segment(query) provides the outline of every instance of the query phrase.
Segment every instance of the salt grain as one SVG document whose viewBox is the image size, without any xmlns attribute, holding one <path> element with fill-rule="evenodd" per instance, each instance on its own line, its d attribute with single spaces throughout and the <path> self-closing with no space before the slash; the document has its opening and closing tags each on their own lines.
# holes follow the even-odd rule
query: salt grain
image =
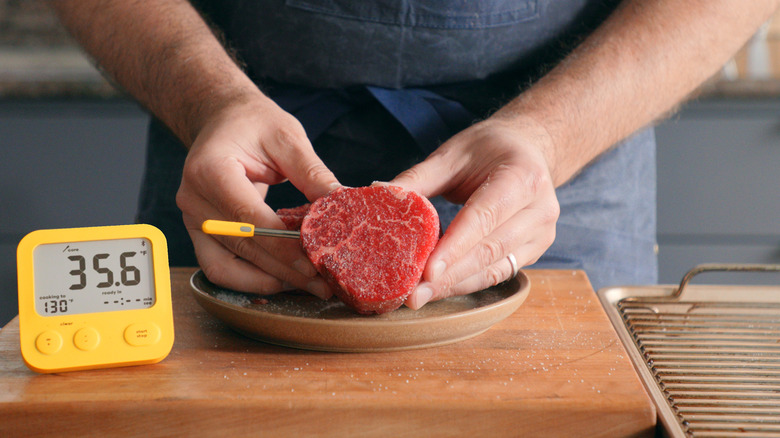
<svg viewBox="0 0 780 438">
<path fill-rule="evenodd" d="M 242 307 L 247 306 L 251 302 L 245 295 L 238 293 L 223 291 L 219 291 L 214 295 L 216 299 L 232 304 Z"/>
</svg>

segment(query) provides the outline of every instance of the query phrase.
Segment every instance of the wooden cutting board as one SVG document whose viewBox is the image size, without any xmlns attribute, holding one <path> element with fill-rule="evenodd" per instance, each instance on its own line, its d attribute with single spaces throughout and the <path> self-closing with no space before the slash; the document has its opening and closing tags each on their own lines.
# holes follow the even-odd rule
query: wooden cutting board
<svg viewBox="0 0 780 438">
<path fill-rule="evenodd" d="M 0 436 L 247 436 L 479 436 L 610 437 L 655 435 L 656 412 L 583 271 L 527 270 L 532 289 L 526 302 L 511 316 L 475 338 L 442 347 L 387 353 L 331 353 L 304 351 L 269 345 L 236 334 L 204 311 L 192 298 L 188 279 L 195 269 L 172 269 L 176 340 L 171 354 L 161 364 L 45 375 L 28 371 L 19 353 L 18 317 L 0 331 Z"/>
</svg>

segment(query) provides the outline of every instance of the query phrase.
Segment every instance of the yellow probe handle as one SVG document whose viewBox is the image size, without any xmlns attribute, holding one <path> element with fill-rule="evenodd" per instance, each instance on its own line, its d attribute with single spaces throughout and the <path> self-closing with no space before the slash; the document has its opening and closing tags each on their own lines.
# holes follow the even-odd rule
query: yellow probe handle
<svg viewBox="0 0 780 438">
<path fill-rule="evenodd" d="M 254 236 L 254 232 L 255 228 L 253 224 L 246 223 L 215 220 L 205 220 L 202 225 L 202 231 L 208 234 L 231 236 L 239 236 L 243 237 L 250 236 Z"/>
</svg>

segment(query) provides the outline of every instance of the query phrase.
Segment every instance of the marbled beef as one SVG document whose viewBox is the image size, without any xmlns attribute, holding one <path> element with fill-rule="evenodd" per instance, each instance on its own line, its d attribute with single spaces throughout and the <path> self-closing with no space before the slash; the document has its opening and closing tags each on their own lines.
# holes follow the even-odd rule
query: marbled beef
<svg viewBox="0 0 780 438">
<path fill-rule="evenodd" d="M 309 202 L 300 206 L 291 208 L 281 208 L 276 211 L 277 216 L 282 220 L 288 230 L 299 231 L 302 225 L 303 219 L 308 212 L 311 205 Z"/>
<path fill-rule="evenodd" d="M 437 211 L 426 198 L 416 193 L 392 186 L 372 186 L 339 189 L 313 202 L 302 221 L 301 234 L 303 248 L 316 268 L 331 285 L 336 295 L 348 305 L 363 314 L 384 313 L 399 308 L 419 281 L 427 259 L 437 242 L 440 231 Z"/>
</svg>

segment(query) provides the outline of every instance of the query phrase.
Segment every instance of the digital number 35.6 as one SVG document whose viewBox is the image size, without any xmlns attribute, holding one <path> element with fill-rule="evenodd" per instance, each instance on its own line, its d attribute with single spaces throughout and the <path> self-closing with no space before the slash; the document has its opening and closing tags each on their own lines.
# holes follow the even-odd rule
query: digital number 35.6
<svg viewBox="0 0 780 438">
<path fill-rule="evenodd" d="M 120 275 L 121 282 L 116 285 L 133 286 L 139 284 L 141 280 L 141 273 L 139 269 L 133 265 L 129 264 L 128 260 L 137 254 L 133 251 L 121 253 L 119 257 L 119 264 L 121 268 Z M 92 269 L 99 274 L 105 275 L 103 280 L 95 285 L 98 288 L 106 288 L 114 286 L 114 272 L 110 269 L 101 265 L 101 261 L 110 258 L 110 253 L 97 253 L 92 258 Z M 78 268 L 68 272 L 78 278 L 78 282 L 74 283 L 68 287 L 71 290 L 77 290 L 84 289 L 87 285 L 87 266 L 86 259 L 80 255 L 70 255 L 68 259 L 78 263 Z"/>
</svg>

